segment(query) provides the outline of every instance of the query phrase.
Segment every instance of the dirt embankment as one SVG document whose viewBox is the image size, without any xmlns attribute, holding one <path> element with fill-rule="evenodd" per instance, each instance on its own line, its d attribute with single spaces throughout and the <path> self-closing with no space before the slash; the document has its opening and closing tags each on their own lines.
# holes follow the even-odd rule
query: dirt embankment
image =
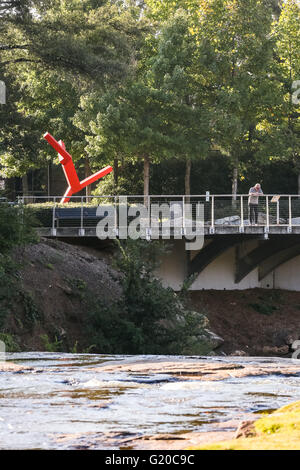
<svg viewBox="0 0 300 470">
<path fill-rule="evenodd" d="M 19 273 L 19 279 L 26 296 L 18 295 L 11 297 L 10 312 L 5 330 L 17 338 L 21 349 L 30 350 L 44 350 L 52 346 L 46 342 L 61 344 L 69 351 L 83 351 L 88 345 L 85 330 L 87 319 L 83 298 L 87 290 L 99 302 L 108 302 L 121 296 L 120 275 L 112 266 L 110 251 L 103 249 L 72 245 L 61 241 L 44 239 L 39 244 L 26 247 L 24 251 L 17 254 L 16 259 L 22 266 Z M 259 289 L 252 289 L 243 291 L 206 291 L 190 292 L 190 302 L 192 309 L 205 314 L 209 320 L 211 330 L 224 339 L 224 343 L 216 350 L 216 354 L 232 354 L 264 356 L 281 356 L 290 357 L 292 353 L 291 344 L 300 338 L 300 292 Z M 26 324 L 26 318 L 32 322 L 32 327 L 28 328 Z M 36 316 L 39 321 L 34 322 Z"/>
<path fill-rule="evenodd" d="M 19 275 L 19 284 L 26 295 L 20 294 L 11 296 L 10 314 L 6 323 L 6 330 L 15 337 L 21 349 L 30 350 L 45 350 L 55 346 L 53 342 L 57 343 L 58 348 L 60 343 L 69 350 L 75 349 L 81 351 L 88 343 L 85 333 L 85 325 L 87 320 L 86 303 L 84 297 L 87 291 L 99 302 L 109 302 L 116 299 L 121 293 L 121 288 L 119 282 L 120 275 L 112 268 L 107 251 L 103 252 L 71 245 L 60 241 L 43 239 L 39 244 L 27 246 L 24 251 L 17 251 L 15 258 L 20 267 Z"/>
<path fill-rule="evenodd" d="M 265 356 L 282 356 L 291 357 L 292 351 L 291 344 L 300 338 L 300 292 L 263 289 L 251 289 L 242 291 L 199 291 L 190 293 L 190 299 L 193 307 L 206 314 L 209 319 L 211 329 L 223 338 L 224 342 L 219 351 L 228 354 L 238 353 L 242 355 Z"/>
</svg>

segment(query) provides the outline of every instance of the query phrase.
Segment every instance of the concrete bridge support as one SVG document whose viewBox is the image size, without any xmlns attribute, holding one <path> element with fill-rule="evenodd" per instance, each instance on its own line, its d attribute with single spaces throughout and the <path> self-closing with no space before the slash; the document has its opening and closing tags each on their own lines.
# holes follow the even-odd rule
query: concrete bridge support
<svg viewBox="0 0 300 470">
<path fill-rule="evenodd" d="M 196 275 L 195 280 L 189 289 L 194 290 L 210 289 L 223 290 L 239 290 L 259 287 L 264 288 L 274 288 L 300 291 L 300 236 L 278 236 L 265 240 L 253 237 L 246 238 L 238 235 L 235 237 L 219 238 L 215 236 L 207 239 L 203 248 L 197 253 L 185 251 L 185 245 L 184 240 L 175 240 L 171 242 L 172 248 L 170 252 L 163 257 L 161 267 L 158 273 L 166 284 L 179 291 L 185 279 L 191 275 Z"/>
</svg>

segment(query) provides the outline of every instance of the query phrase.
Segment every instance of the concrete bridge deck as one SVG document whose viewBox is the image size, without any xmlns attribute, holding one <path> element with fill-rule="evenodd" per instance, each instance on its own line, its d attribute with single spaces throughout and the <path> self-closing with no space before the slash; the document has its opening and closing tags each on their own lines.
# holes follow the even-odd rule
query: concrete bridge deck
<svg viewBox="0 0 300 470">
<path fill-rule="evenodd" d="M 230 236 L 238 234 L 244 235 L 244 238 L 253 237 L 268 239 L 273 235 L 300 235 L 300 225 L 295 226 L 269 226 L 268 231 L 266 231 L 266 226 L 247 227 L 241 232 L 237 226 L 225 226 L 215 227 L 213 233 L 209 227 L 203 227 L 203 229 L 194 230 L 195 235 L 208 237 L 221 235 L 222 236 Z M 44 237 L 67 238 L 97 237 L 96 227 L 81 227 L 79 223 L 77 227 L 37 227 L 38 234 Z M 175 234 L 171 226 L 170 237 L 167 237 L 162 229 L 159 230 L 159 238 L 168 239 L 179 238 L 179 233 Z M 144 238 L 148 240 L 152 239 L 151 227 L 150 229 L 141 234 L 141 238 Z M 181 236 L 185 239 L 185 229 L 182 229 Z M 113 238 L 118 238 L 118 229 L 114 232 L 115 236 Z M 111 235 L 107 237 L 112 239 Z"/>
</svg>

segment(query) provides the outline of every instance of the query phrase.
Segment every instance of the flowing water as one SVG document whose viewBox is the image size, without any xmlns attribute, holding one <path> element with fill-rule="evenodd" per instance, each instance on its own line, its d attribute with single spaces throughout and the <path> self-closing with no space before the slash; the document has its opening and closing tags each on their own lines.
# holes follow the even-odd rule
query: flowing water
<svg viewBox="0 0 300 470">
<path fill-rule="evenodd" d="M 233 378 L 220 381 L 179 380 L 170 375 L 162 374 L 139 375 L 128 372 L 109 372 L 93 371 L 93 367 L 98 367 L 104 364 L 149 361 L 162 361 L 203 360 L 241 363 L 248 362 L 252 363 L 271 362 L 271 358 L 239 358 L 211 357 L 207 358 L 175 356 L 112 356 L 85 354 L 38 353 L 16 353 L 8 354 L 8 360 L 20 365 L 33 366 L 33 370 L 0 373 L 0 449 L 72 449 L 77 436 L 102 436 L 97 446 L 104 449 L 119 448 L 112 438 L 115 434 L 147 436 L 159 433 L 175 433 L 193 431 L 197 432 L 214 430 L 217 423 L 224 423 L 223 430 L 227 425 L 227 421 L 248 417 L 250 413 L 276 408 L 300 399 L 300 377 L 268 376 Z M 276 359 L 276 363 L 280 362 L 289 363 L 290 359 Z"/>
</svg>

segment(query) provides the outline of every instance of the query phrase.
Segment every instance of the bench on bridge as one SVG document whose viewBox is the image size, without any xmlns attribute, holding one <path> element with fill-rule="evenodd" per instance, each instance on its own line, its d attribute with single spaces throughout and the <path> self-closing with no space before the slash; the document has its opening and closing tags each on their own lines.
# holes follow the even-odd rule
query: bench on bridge
<svg viewBox="0 0 300 470">
<path fill-rule="evenodd" d="M 99 221 L 109 214 L 106 210 L 103 216 L 97 216 L 96 212 L 98 207 L 66 207 L 62 208 L 57 206 L 54 211 L 54 215 L 55 227 L 84 227 L 95 227 Z"/>
</svg>

